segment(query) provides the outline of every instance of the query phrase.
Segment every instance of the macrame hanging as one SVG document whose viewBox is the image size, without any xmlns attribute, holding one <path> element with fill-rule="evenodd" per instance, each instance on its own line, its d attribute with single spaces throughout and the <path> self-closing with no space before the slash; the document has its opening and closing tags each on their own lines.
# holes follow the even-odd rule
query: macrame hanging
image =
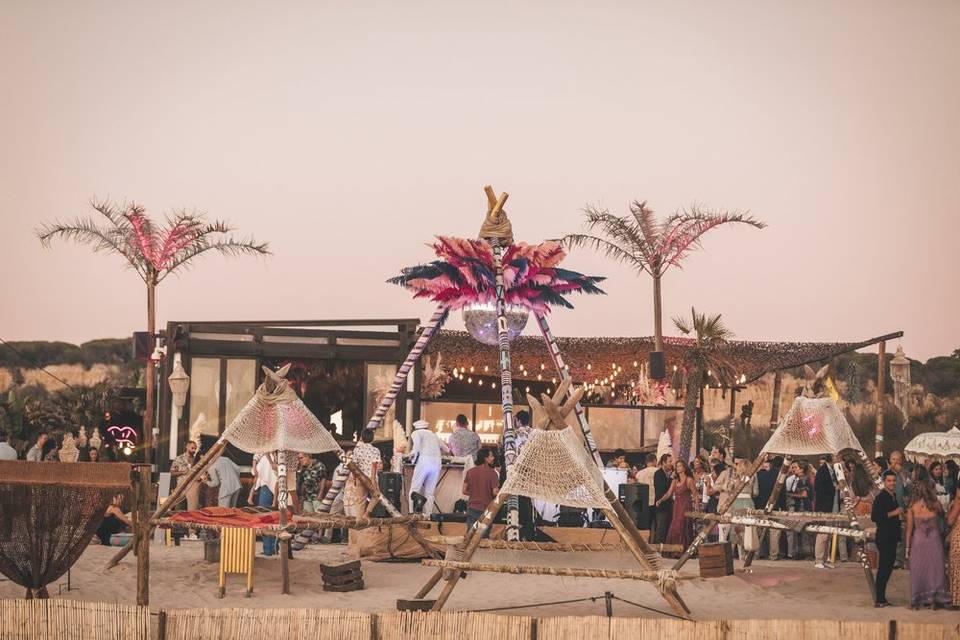
<svg viewBox="0 0 960 640">
<path fill-rule="evenodd" d="M 890 363 L 890 373 L 893 384 L 893 388 L 894 404 L 901 412 L 904 418 L 903 426 L 905 428 L 909 419 L 908 412 L 910 390 L 911 386 L 910 363 L 903 350 L 902 345 L 898 345 L 897 351 Z"/>
</svg>

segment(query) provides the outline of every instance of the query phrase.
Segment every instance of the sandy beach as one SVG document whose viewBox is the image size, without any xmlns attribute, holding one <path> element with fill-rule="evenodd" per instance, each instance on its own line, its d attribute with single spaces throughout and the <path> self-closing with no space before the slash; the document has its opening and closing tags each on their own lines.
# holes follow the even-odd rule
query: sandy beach
<svg viewBox="0 0 960 640">
<path fill-rule="evenodd" d="M 411 598 L 433 571 L 414 562 L 362 562 L 366 590 L 349 593 L 323 592 L 317 564 L 350 561 L 346 545 L 314 545 L 299 553 L 291 563 L 291 595 L 280 594 L 279 559 L 257 556 L 255 567 L 254 597 L 245 598 L 242 576 L 228 576 L 226 598 L 217 598 L 217 564 L 204 562 L 201 543 L 188 541 L 179 547 L 154 545 L 151 550 L 150 603 L 152 608 L 233 607 L 317 607 L 377 612 L 394 611 L 397 598 Z M 850 561 L 833 570 L 816 570 L 810 562 L 756 561 L 751 574 L 738 570 L 734 576 L 706 580 L 698 578 L 683 581 L 679 591 L 697 620 L 724 619 L 824 619 L 872 621 L 892 619 L 952 625 L 960 624 L 960 611 L 911 611 L 908 606 L 909 577 L 906 571 L 896 571 L 888 589 L 889 600 L 897 606 L 876 610 L 870 601 L 861 568 Z M 564 615 L 604 615 L 604 591 L 645 608 L 614 600 L 613 615 L 628 617 L 657 617 L 669 609 L 652 586 L 634 581 L 473 573 L 459 584 L 447 605 L 447 611 L 495 609 L 520 605 L 539 605 L 502 612 L 544 617 Z M 135 603 L 136 563 L 131 555 L 111 571 L 103 568 L 116 549 L 91 545 L 73 568 L 69 592 L 65 576 L 49 588 L 52 597 L 84 601 Z M 500 564 L 541 564 L 631 569 L 635 562 L 625 553 L 562 554 L 481 550 L 475 561 Z M 9 581 L 0 581 L 0 598 L 23 598 L 22 589 Z M 599 596 L 599 600 L 556 605 L 538 604 Z M 698 575 L 695 559 L 685 566 L 683 574 Z"/>
</svg>

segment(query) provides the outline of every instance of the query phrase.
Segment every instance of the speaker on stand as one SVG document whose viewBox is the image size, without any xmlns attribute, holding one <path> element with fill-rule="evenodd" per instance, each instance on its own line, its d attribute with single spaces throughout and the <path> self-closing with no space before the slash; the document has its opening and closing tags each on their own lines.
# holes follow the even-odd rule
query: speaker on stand
<svg viewBox="0 0 960 640">
<path fill-rule="evenodd" d="M 381 494 L 399 511 L 401 510 L 401 500 L 403 489 L 403 478 L 401 473 L 393 472 L 382 472 L 378 473 L 378 483 Z M 371 516 L 382 518 L 390 515 L 381 503 L 374 507 Z"/>
<path fill-rule="evenodd" d="M 649 530 L 651 526 L 651 511 L 648 503 L 649 499 L 649 486 L 646 484 L 639 483 L 635 484 L 621 484 L 619 487 L 619 500 L 634 521 L 639 530 Z"/>
</svg>

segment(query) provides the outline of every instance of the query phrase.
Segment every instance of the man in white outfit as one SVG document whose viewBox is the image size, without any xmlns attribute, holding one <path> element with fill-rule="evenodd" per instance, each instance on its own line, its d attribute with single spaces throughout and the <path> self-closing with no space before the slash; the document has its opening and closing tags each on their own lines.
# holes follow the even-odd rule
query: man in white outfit
<svg viewBox="0 0 960 640">
<path fill-rule="evenodd" d="M 414 430 L 411 436 L 412 440 L 412 449 L 409 457 L 415 465 L 409 494 L 412 511 L 424 513 L 428 515 L 432 512 L 435 489 L 440 477 L 442 462 L 442 453 L 449 453 L 449 449 L 430 428 L 430 424 L 424 420 L 419 420 L 413 423 Z"/>
</svg>

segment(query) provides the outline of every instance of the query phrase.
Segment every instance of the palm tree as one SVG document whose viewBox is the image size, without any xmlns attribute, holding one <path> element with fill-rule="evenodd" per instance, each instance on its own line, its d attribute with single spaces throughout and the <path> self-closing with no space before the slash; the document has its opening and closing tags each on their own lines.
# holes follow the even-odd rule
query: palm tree
<svg viewBox="0 0 960 640">
<path fill-rule="evenodd" d="M 585 226 L 588 231 L 599 231 L 600 235 L 580 234 L 568 234 L 560 241 L 567 247 L 590 247 L 619 262 L 626 264 L 638 272 L 650 275 L 653 280 L 654 336 L 654 351 L 650 356 L 650 372 L 652 379 L 664 378 L 661 287 L 662 276 L 672 267 L 681 267 L 684 259 L 690 251 L 699 247 L 703 235 L 713 228 L 730 223 L 742 223 L 761 229 L 767 225 L 742 212 L 711 211 L 696 203 L 688 209 L 681 210 L 663 220 L 657 220 L 645 201 L 634 201 L 630 206 L 630 215 L 620 217 L 610 214 L 607 210 L 588 205 L 585 209 Z"/>
<path fill-rule="evenodd" d="M 229 234 L 233 229 L 225 221 L 208 222 L 202 214 L 179 211 L 167 217 L 164 224 L 158 225 L 145 215 L 145 208 L 135 203 L 119 206 L 107 200 L 101 201 L 93 200 L 90 205 L 101 215 L 93 219 L 79 218 L 69 223 L 47 223 L 36 231 L 42 244 L 47 247 L 55 237 L 93 246 L 94 251 L 119 254 L 146 284 L 147 294 L 147 331 L 152 341 L 156 333 L 155 311 L 157 286 L 168 276 L 188 268 L 195 258 L 210 251 L 230 256 L 253 255 L 269 255 L 268 245 L 249 239 L 238 239 Z M 146 401 L 144 419 L 144 439 L 147 462 L 152 459 L 154 409 L 155 361 L 148 357 L 146 368 Z"/>
<path fill-rule="evenodd" d="M 725 327 L 719 314 L 712 316 L 697 313 L 692 307 L 690 322 L 683 318 L 673 318 L 674 325 L 682 335 L 693 336 L 693 342 L 686 351 L 683 362 L 686 372 L 684 408 L 679 453 L 680 460 L 688 460 L 696 421 L 697 406 L 703 386 L 709 375 L 722 384 L 729 385 L 736 383 L 736 370 L 725 349 L 729 340 L 733 337 L 733 333 Z"/>
</svg>

